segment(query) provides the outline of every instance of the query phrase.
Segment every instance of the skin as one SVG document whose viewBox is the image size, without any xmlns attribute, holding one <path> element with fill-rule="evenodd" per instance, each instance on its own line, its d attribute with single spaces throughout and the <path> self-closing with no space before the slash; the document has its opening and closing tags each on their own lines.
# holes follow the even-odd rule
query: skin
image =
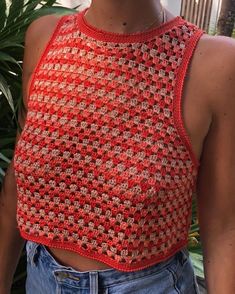
<svg viewBox="0 0 235 294">
<path fill-rule="evenodd" d="M 197 186 L 199 213 L 199 221 L 204 254 L 204 264 L 208 294 L 222 294 L 235 293 L 235 270 L 234 266 L 235 254 L 235 165 L 235 138 L 234 134 L 235 124 L 235 41 L 229 38 L 204 35 L 199 42 L 190 66 L 185 83 L 183 98 L 182 113 L 186 129 L 190 137 L 194 153 L 201 162 Z M 155 27 L 161 23 L 159 1 L 149 0 L 94 0 L 86 16 L 88 22 L 92 25 L 104 30 L 119 33 L 131 33 L 143 30 L 156 19 Z M 9 289 L 13 273 L 17 263 L 24 242 L 19 236 L 16 226 L 15 218 L 16 200 L 16 190 L 14 174 L 11 164 L 5 178 L 0 200 L 0 231 L 4 241 L 0 243 L 0 272 L 3 273 L 0 278 L 0 294 L 10 293 Z M 53 32 L 58 21 L 58 17 L 53 15 L 40 18 L 30 25 L 26 34 L 23 79 L 24 102 L 27 110 L 27 100 L 30 81 L 36 64 Z M 110 268 L 109 266 L 101 262 L 84 257 L 76 253 L 60 249 L 48 248 L 52 255 L 62 264 L 71 266 L 81 271 Z M 6 254 L 13 243 L 18 245 L 14 255 Z M 22 127 L 24 127 L 25 113 L 21 113 L 19 120 Z M 168 22 L 173 16 L 168 13 Z"/>
</svg>

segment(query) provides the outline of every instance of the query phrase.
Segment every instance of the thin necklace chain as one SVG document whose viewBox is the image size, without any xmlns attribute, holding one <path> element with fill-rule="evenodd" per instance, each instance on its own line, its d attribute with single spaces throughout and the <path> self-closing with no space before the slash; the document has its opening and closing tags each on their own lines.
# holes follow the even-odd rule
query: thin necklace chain
<svg viewBox="0 0 235 294">
<path fill-rule="evenodd" d="M 155 19 L 154 20 L 151 24 L 146 26 L 145 28 L 140 31 L 136 31 L 133 33 L 141 33 L 149 30 L 160 20 L 158 19 L 159 18 Z M 161 6 L 161 24 L 164 24 L 167 20 L 167 18 L 166 11 L 162 5 Z M 87 11 L 86 11 L 84 16 L 86 16 L 86 15 L 88 11 L 88 8 Z"/>
<path fill-rule="evenodd" d="M 166 10 L 164 9 L 162 5 L 161 6 L 161 24 L 164 24 L 167 20 Z M 151 29 L 159 20 L 158 18 L 154 20 L 154 22 L 149 25 L 142 30 L 141 31 L 137 31 L 137 33 L 147 31 Z"/>
</svg>

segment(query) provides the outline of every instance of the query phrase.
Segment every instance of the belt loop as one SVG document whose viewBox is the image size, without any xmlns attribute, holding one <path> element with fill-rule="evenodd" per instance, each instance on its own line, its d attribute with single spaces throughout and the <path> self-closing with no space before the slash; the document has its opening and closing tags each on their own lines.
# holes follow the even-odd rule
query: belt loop
<svg viewBox="0 0 235 294">
<path fill-rule="evenodd" d="M 182 266 L 184 265 L 187 260 L 188 262 L 189 257 L 189 253 L 186 247 L 180 250 L 180 255 L 179 259 L 180 257 L 180 262 Z"/>
<path fill-rule="evenodd" d="M 189 256 L 189 252 L 187 248 L 188 247 L 184 247 L 182 250 L 184 254 L 185 254 L 188 259 Z"/>
<path fill-rule="evenodd" d="M 27 257 L 28 263 L 29 261 L 32 266 L 36 266 L 37 261 L 38 257 L 38 248 L 40 244 L 30 241 L 27 241 L 26 246 Z"/>
<path fill-rule="evenodd" d="M 89 272 L 90 288 L 90 294 L 98 294 L 98 272 L 90 271 L 92 272 Z"/>
</svg>

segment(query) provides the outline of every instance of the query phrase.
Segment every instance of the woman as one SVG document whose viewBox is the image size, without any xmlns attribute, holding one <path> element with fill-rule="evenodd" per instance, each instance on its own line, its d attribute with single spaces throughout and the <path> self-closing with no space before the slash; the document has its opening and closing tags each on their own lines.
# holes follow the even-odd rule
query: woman
<svg viewBox="0 0 235 294">
<path fill-rule="evenodd" d="M 223 136 L 219 128 L 226 124 L 228 137 L 234 119 L 226 120 L 232 111 L 221 102 L 220 88 L 224 89 L 229 82 L 221 77 L 227 76 L 234 42 L 205 36 L 200 29 L 165 11 L 158 0 L 93 0 L 88 10 L 58 19 L 55 15 L 43 17 L 33 23 L 27 30 L 23 77 L 24 100 L 28 115 L 21 114 L 19 119 L 24 130 L 18 138 L 13 164 L 9 167 L 2 193 L 2 202 L 6 208 L 2 215 L 1 230 L 4 240 L 0 252 L 3 281 L 0 293 L 9 293 L 14 268 L 25 239 L 27 240 L 28 272 L 26 287 L 28 293 L 199 293 L 192 266 L 186 250 L 188 231 L 190 224 L 192 192 L 198 179 L 200 218 L 208 289 L 209 293 L 232 293 L 234 289 L 234 271 L 229 259 L 233 253 L 228 244 L 222 254 L 218 244 L 223 235 L 230 245 L 233 240 L 227 238 L 234 221 L 231 214 L 224 213 L 229 206 L 228 199 L 235 186 L 215 179 L 231 174 L 233 161 L 231 145 L 220 141 Z M 226 58 L 226 65 L 222 69 L 214 46 L 221 47 Z M 215 151 L 220 152 L 226 151 L 230 156 L 215 160 Z M 14 218 L 17 194 L 18 199 L 17 208 L 17 224 L 21 237 L 15 229 Z M 211 69 L 215 72 L 213 81 L 205 82 Z M 204 57 L 210 54 L 215 55 L 209 61 Z M 200 171 L 198 165 L 203 151 Z M 6 252 L 13 252 L 6 260 Z M 232 99 L 229 91 L 226 100 Z M 214 86 L 220 84 L 215 94 Z M 226 279 L 222 272 L 228 270 Z M 224 196 L 223 203 L 219 194 Z M 220 145 L 223 151 L 216 149 Z"/>
</svg>

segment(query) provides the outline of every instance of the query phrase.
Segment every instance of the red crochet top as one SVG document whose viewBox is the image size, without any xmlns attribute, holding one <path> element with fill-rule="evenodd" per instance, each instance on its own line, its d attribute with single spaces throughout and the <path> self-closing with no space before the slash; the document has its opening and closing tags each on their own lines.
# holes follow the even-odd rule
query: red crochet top
<svg viewBox="0 0 235 294">
<path fill-rule="evenodd" d="M 178 17 L 156 28 L 143 33 L 129 34 L 118 34 L 101 31 L 86 23 L 84 12 L 62 17 L 35 70 L 31 84 L 26 123 L 15 150 L 14 163 L 18 195 L 17 221 L 22 236 L 26 239 L 38 242 L 45 245 L 74 251 L 84 256 L 101 261 L 116 269 L 124 271 L 132 271 L 145 268 L 168 258 L 186 245 L 191 218 L 191 201 L 198 168 L 198 162 L 193 153 L 189 138 L 185 130 L 181 113 L 181 99 L 184 78 L 195 47 L 202 33 L 198 28 Z"/>
</svg>

